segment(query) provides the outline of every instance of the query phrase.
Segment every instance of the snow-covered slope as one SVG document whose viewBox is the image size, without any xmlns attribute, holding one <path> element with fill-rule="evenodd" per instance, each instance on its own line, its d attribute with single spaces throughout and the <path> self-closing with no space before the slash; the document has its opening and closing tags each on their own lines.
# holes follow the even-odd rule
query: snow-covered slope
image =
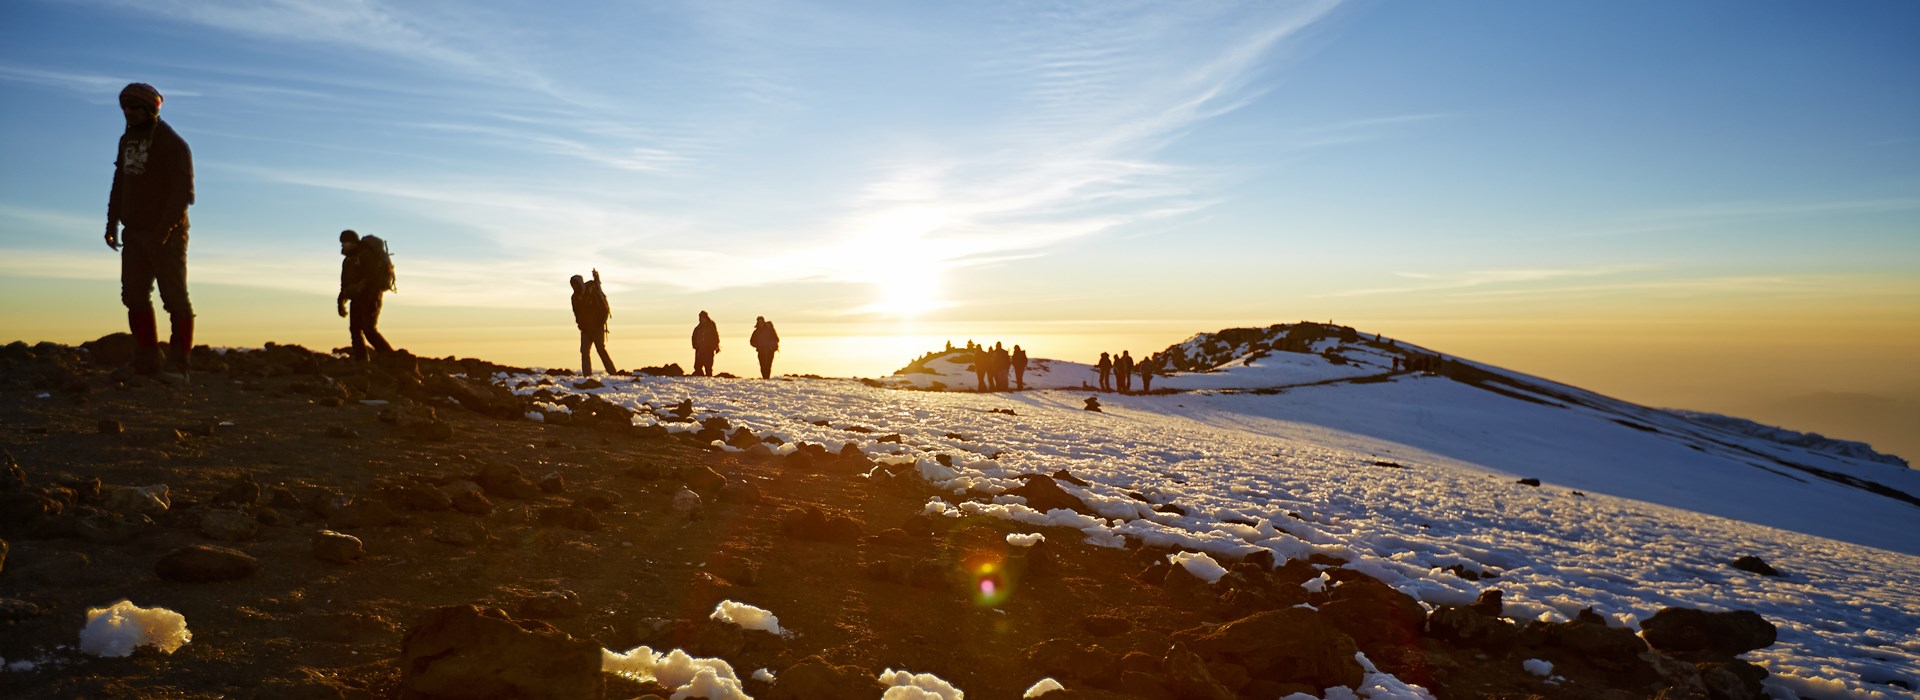
<svg viewBox="0 0 1920 700">
<path fill-rule="evenodd" d="M 1487 586 L 1505 590 L 1511 616 L 1558 619 L 1590 606 L 1629 627 L 1664 606 L 1753 609 L 1780 626 L 1780 643 L 1749 655 L 1776 674 L 1769 682 L 1778 697 L 1909 697 L 1888 681 L 1920 682 L 1920 509 L 1920 472 L 1830 451 L 1765 439 L 1457 358 L 1434 364 L 1438 372 L 1392 373 L 1392 359 L 1433 355 L 1402 343 L 1311 339 L 1310 353 L 1256 350 L 1231 357 L 1225 370 L 1168 376 L 1166 385 L 1204 376 L 1206 389 L 1151 395 L 1102 394 L 1105 413 L 1083 412 L 1084 389 L 991 394 L 894 390 L 849 380 L 746 381 L 697 378 L 603 378 L 607 386 L 587 391 L 636 408 L 692 401 L 699 417 L 721 415 L 761 436 L 839 447 L 849 441 L 879 459 L 914 465 L 949 495 L 928 505 L 930 511 L 1076 528 L 1098 545 L 1137 542 L 1225 554 L 1267 549 L 1284 559 L 1329 553 L 1431 604 L 1465 603 Z M 1026 474 L 1064 469 L 1089 483 L 1060 485 L 1096 508 L 1099 518 L 1060 510 L 1040 514 L 1003 493 Z M 1731 559 L 1756 554 L 1787 574 L 1775 579 L 1729 568 Z M 1058 383 L 1086 366 L 1052 362 L 1044 381 Z M 497 377 L 530 393 L 542 377 Z M 1445 568 L 1499 576 L 1469 582 Z M 1516 477 L 1538 477 L 1539 487 L 1516 484 Z"/>
</svg>

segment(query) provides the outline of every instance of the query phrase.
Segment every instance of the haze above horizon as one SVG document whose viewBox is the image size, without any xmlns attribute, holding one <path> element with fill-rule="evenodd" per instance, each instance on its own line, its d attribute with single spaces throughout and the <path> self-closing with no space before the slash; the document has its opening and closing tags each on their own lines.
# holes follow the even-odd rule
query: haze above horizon
<svg viewBox="0 0 1920 700">
<path fill-rule="evenodd" d="M 703 308 L 722 322 L 720 370 L 748 374 L 752 317 L 768 316 L 788 339 L 775 370 L 837 375 L 888 373 L 944 339 L 1022 342 L 1038 356 L 1085 360 L 1088 349 L 1155 351 L 1197 332 L 1310 319 L 1329 320 L 1642 403 L 1731 413 L 1919 454 L 1920 380 L 1920 43 L 1920 6 L 1630 2 L 1589 4 L 1251 3 L 569 3 L 537 9 L 501 2 L 23 0 L 0 6 L 0 318 L 10 337 L 75 343 L 122 329 L 117 258 L 100 242 L 123 84 L 148 81 L 167 95 L 162 114 L 194 147 L 198 179 L 189 275 L 204 344 L 344 346 L 346 324 L 332 313 L 341 228 L 389 239 L 401 278 L 381 326 L 391 341 L 420 353 L 564 367 L 576 362 L 566 278 L 599 267 L 613 296 L 612 356 L 625 367 L 690 361 L 685 337 Z M 1842 407 L 1794 397 L 1865 396 Z"/>
</svg>

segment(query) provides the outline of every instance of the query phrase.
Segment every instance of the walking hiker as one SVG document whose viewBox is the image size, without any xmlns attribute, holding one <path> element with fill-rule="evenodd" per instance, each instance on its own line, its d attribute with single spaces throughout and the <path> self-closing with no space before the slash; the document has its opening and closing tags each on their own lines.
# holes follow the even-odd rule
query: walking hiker
<svg viewBox="0 0 1920 700">
<path fill-rule="evenodd" d="M 1151 382 L 1155 373 L 1158 371 L 1160 360 L 1159 356 L 1151 356 L 1140 363 L 1136 369 L 1141 379 L 1143 393 L 1150 393 L 1151 389 Z"/>
<path fill-rule="evenodd" d="M 756 318 L 755 328 L 750 338 L 750 345 L 756 349 L 758 356 L 761 378 L 766 379 L 770 378 L 772 364 L 775 354 L 779 349 L 779 337 L 773 324 L 762 316 Z"/>
<path fill-rule="evenodd" d="M 1024 374 L 1028 364 L 1028 359 L 1027 355 L 1020 345 L 1016 344 L 1013 350 L 1011 359 L 1016 385 L 1018 390 L 1024 390 Z"/>
<path fill-rule="evenodd" d="M 713 376 L 713 367 L 714 357 L 720 350 L 720 342 L 716 324 L 710 317 L 706 310 L 699 312 L 699 320 L 692 334 L 692 345 L 695 352 L 694 366 L 692 372 L 693 376 Z"/>
<path fill-rule="evenodd" d="M 990 351 L 983 347 L 976 346 L 970 339 L 968 345 L 972 350 L 972 368 L 976 375 L 976 392 L 984 392 L 989 391 L 988 380 L 991 369 L 992 356 Z"/>
<path fill-rule="evenodd" d="M 1118 390 L 1122 393 L 1128 393 L 1131 389 L 1131 378 L 1134 368 L 1134 362 L 1128 351 L 1123 350 L 1121 357 L 1114 361 L 1113 371 Z"/>
<path fill-rule="evenodd" d="M 587 281 L 577 274 L 570 278 L 570 284 L 573 290 L 571 301 L 574 316 L 581 335 L 580 346 L 582 376 L 592 375 L 590 349 L 597 349 L 604 370 L 609 374 L 617 372 L 605 344 L 611 312 L 600 275 L 595 267 L 592 271 L 592 281 Z"/>
<path fill-rule="evenodd" d="M 1099 389 L 1103 391 L 1110 391 L 1111 387 L 1109 379 L 1113 364 L 1108 353 L 1102 351 L 1099 363 L 1095 367 L 1098 373 L 1098 379 Z"/>
<path fill-rule="evenodd" d="M 998 391 L 1006 391 L 1006 373 L 1014 367 L 1014 358 L 1006 352 L 1006 346 L 999 343 L 993 343 L 993 390 Z"/>
<path fill-rule="evenodd" d="M 339 238 L 343 258 L 337 310 L 341 317 L 348 317 L 353 359 L 364 362 L 369 360 L 368 345 L 380 353 L 392 352 L 392 348 L 376 328 L 382 304 L 382 295 L 394 288 L 394 276 L 390 255 L 383 240 L 371 235 L 363 237 L 352 229 L 341 231 Z"/>
<path fill-rule="evenodd" d="M 151 295 L 156 285 L 171 324 L 169 365 L 183 376 L 188 370 L 195 321 L 185 281 L 189 223 L 187 208 L 195 202 L 192 160 L 189 146 L 158 114 L 164 99 L 156 88 L 144 83 L 131 83 L 121 90 L 119 100 L 127 128 L 119 139 L 104 236 L 106 245 L 121 253 L 121 294 L 136 347 L 133 371 L 150 376 L 160 372 L 161 359 Z"/>
</svg>

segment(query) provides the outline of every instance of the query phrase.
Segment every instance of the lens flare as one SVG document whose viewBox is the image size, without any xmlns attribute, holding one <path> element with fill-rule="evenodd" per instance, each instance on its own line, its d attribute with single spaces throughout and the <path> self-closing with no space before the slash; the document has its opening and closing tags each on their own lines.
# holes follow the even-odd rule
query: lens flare
<svg viewBox="0 0 1920 700">
<path fill-rule="evenodd" d="M 976 605 L 982 607 L 996 607 L 1005 602 L 1012 592 L 1012 587 L 1006 573 L 1004 563 L 997 558 L 971 562 L 968 568 L 974 582 L 973 598 Z"/>
</svg>

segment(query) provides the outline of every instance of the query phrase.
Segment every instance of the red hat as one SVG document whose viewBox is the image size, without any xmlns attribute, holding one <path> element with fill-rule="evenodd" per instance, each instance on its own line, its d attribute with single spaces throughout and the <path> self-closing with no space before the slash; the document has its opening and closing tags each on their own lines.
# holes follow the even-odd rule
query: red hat
<svg viewBox="0 0 1920 700">
<path fill-rule="evenodd" d="M 164 99 L 158 90 L 149 84 L 136 82 L 128 84 L 120 93 L 119 98 L 123 104 L 132 103 L 144 104 L 151 103 L 153 109 L 157 111 L 163 103 Z"/>
</svg>

